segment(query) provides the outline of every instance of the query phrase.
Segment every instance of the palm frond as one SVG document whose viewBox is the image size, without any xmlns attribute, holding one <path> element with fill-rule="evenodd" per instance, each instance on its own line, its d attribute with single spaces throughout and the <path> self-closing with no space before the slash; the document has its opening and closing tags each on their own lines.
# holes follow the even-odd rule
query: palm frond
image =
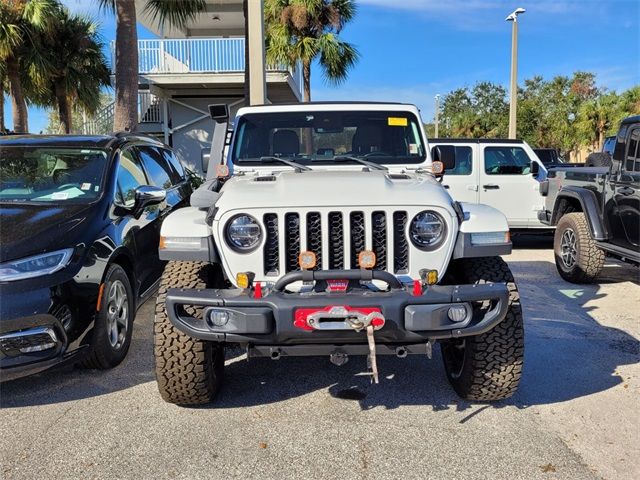
<svg viewBox="0 0 640 480">
<path fill-rule="evenodd" d="M 144 11 L 150 15 L 153 21 L 157 22 L 159 26 L 171 25 L 182 28 L 190 21 L 196 18 L 197 14 L 206 10 L 206 0 L 147 0 Z"/>
</svg>

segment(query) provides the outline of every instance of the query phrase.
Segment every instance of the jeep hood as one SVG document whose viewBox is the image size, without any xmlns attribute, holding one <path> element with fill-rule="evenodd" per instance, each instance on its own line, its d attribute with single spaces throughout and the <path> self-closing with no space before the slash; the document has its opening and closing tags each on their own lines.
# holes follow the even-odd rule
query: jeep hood
<svg viewBox="0 0 640 480">
<path fill-rule="evenodd" d="M 326 171 L 283 171 L 271 174 L 250 174 L 233 177 L 225 184 L 216 205 L 221 213 L 233 210 L 239 210 L 251 208 L 283 208 L 365 206 L 385 206 L 434 205 L 447 207 L 453 202 L 447 192 L 432 176 L 412 173 L 402 174 L 379 171 Z"/>
</svg>

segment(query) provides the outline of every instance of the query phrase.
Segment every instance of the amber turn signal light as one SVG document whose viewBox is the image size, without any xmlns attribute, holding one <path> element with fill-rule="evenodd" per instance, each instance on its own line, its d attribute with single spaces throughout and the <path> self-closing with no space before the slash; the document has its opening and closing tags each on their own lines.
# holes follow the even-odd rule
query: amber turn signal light
<svg viewBox="0 0 640 480">
<path fill-rule="evenodd" d="M 299 265 L 303 270 L 307 270 L 312 269 L 316 266 L 317 259 L 315 253 L 311 251 L 302 251 L 299 255 L 298 259 Z"/>
</svg>

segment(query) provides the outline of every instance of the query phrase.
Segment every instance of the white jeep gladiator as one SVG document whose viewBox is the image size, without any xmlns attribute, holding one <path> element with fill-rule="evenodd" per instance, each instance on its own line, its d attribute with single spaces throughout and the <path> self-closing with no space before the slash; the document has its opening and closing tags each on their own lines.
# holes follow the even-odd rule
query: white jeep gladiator
<svg viewBox="0 0 640 480">
<path fill-rule="evenodd" d="M 162 225 L 160 255 L 167 263 L 156 306 L 154 349 L 158 387 L 165 401 L 186 405 L 212 402 L 224 379 L 225 346 L 241 346 L 249 357 L 328 356 L 333 364 L 342 365 L 353 355 L 367 355 L 367 368 L 374 382 L 378 381 L 377 355 L 423 354 L 431 358 L 433 344 L 439 342 L 447 377 L 457 393 L 465 399 L 487 401 L 507 398 L 516 391 L 523 367 L 524 333 L 519 295 L 511 271 L 499 255 L 512 251 L 506 218 L 499 210 L 483 205 L 454 202 L 437 177 L 454 163 L 453 147 L 435 147 L 433 162 L 418 110 L 412 105 L 372 103 L 313 103 L 309 104 L 249 107 L 238 110 L 232 133 L 226 134 L 228 119 L 224 106 L 210 106 L 216 124 L 207 181 L 192 195 L 192 206 L 170 214 Z"/>
</svg>

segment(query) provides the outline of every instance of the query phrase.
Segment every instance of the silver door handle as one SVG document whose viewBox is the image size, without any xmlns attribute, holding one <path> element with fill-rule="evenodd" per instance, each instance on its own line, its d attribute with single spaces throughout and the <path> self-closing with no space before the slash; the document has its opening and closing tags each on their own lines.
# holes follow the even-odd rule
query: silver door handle
<svg viewBox="0 0 640 480">
<path fill-rule="evenodd" d="M 467 185 L 467 189 L 473 191 L 478 191 L 478 185 Z"/>
</svg>

